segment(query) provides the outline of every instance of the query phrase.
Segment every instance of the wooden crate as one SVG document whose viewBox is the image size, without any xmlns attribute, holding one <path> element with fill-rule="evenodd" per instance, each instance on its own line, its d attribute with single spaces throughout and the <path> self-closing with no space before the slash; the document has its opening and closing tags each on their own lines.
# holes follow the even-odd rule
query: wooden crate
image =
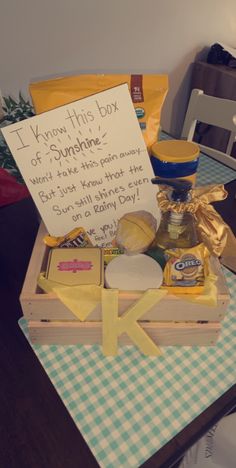
<svg viewBox="0 0 236 468">
<path fill-rule="evenodd" d="M 24 316 L 28 322 L 30 339 L 33 343 L 44 344 L 72 344 L 79 343 L 86 344 L 101 343 L 102 337 L 102 313 L 100 303 L 89 316 L 87 322 L 80 322 L 75 316 L 53 293 L 47 294 L 43 293 L 37 285 L 37 279 L 40 272 L 45 270 L 47 262 L 48 249 L 43 242 L 43 238 L 46 233 L 45 226 L 41 224 L 35 243 L 20 299 Z M 206 346 L 214 345 L 219 337 L 221 327 L 220 323 L 224 318 L 229 301 L 229 292 L 218 259 L 212 258 L 211 262 L 213 270 L 217 275 L 217 286 L 218 294 L 216 307 L 211 307 L 190 302 L 176 296 L 169 294 L 147 312 L 139 322 L 154 342 L 163 346 L 176 345 L 182 345 L 191 346 L 195 345 Z M 119 314 L 122 315 L 127 308 L 141 297 L 142 293 L 119 292 Z M 129 337 L 124 333 L 119 339 L 120 344 L 131 344 Z"/>
</svg>

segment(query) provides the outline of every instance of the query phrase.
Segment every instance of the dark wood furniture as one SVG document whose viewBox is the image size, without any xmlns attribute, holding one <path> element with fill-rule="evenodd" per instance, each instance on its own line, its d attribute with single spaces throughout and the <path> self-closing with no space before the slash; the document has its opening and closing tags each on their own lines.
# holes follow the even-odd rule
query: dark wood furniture
<svg viewBox="0 0 236 468">
<path fill-rule="evenodd" d="M 195 88 L 202 89 L 204 93 L 213 96 L 232 100 L 236 102 L 236 70 L 223 65 L 213 65 L 201 61 L 193 62 L 191 81 L 191 90 Z M 229 132 L 225 130 L 202 124 L 200 124 L 198 128 L 198 134 L 195 135 L 195 140 L 207 146 L 210 146 L 224 152 L 226 148 L 229 136 Z M 234 144 L 231 155 L 236 156 L 236 144 Z"/>
</svg>

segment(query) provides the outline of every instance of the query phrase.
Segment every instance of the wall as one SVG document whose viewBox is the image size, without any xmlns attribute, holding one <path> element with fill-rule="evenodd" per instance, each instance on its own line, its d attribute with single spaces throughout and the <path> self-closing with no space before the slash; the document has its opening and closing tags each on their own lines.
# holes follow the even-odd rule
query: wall
<svg viewBox="0 0 236 468">
<path fill-rule="evenodd" d="M 26 97 L 29 81 L 67 73 L 101 72 L 168 73 L 170 82 L 170 89 L 162 113 L 162 127 L 167 131 L 177 135 L 181 129 L 183 117 L 189 93 L 189 80 L 191 72 L 191 65 L 196 56 L 205 57 L 209 46 L 218 41 L 236 48 L 236 0 L 230 0 L 157 0 L 9 0 L 1 3 L 0 46 L 0 88 L 4 96 L 10 94 L 16 98 L 20 89 Z"/>
</svg>

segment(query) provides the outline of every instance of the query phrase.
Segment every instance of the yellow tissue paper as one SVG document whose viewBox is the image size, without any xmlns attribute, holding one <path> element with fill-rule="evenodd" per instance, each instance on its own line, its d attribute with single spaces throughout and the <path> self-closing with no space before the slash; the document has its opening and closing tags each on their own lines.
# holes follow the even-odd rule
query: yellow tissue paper
<svg viewBox="0 0 236 468">
<path fill-rule="evenodd" d="M 46 279 L 44 275 L 41 273 L 38 279 L 38 284 L 41 288 L 43 290 L 48 293 L 52 292 L 56 294 L 63 304 L 81 321 L 85 321 L 86 319 L 101 301 L 101 293 L 102 287 L 93 284 L 89 285 L 67 286 L 62 285 L 56 282 Z"/>
</svg>

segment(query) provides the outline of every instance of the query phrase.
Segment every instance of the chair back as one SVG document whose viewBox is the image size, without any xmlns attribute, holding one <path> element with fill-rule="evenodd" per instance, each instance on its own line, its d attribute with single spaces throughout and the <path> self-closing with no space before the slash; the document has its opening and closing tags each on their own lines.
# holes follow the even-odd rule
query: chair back
<svg viewBox="0 0 236 468">
<path fill-rule="evenodd" d="M 219 161 L 236 170 L 236 159 L 231 154 L 232 147 L 236 136 L 236 101 L 232 101 L 227 99 L 219 98 L 207 95 L 201 90 L 197 89 L 193 89 L 191 94 L 185 118 L 181 137 L 189 141 L 193 140 L 195 130 L 197 122 L 201 122 L 228 130 L 230 134 L 227 146 L 225 153 L 213 148 L 201 144 L 199 144 L 201 151 Z"/>
</svg>

